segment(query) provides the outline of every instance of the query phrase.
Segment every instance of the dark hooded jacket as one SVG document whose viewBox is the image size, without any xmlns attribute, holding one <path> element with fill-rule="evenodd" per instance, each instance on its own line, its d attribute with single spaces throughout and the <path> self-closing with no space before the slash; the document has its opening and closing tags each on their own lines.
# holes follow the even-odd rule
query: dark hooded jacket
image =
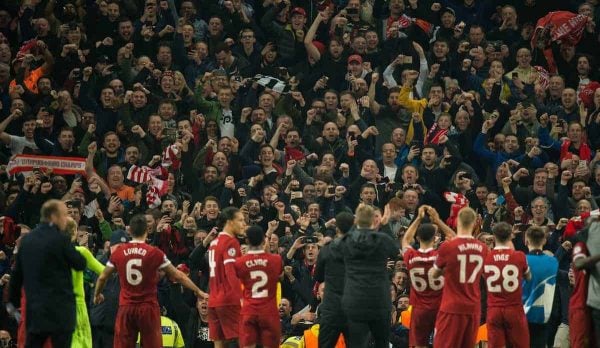
<svg viewBox="0 0 600 348">
<path fill-rule="evenodd" d="M 380 318 L 383 313 L 387 313 L 391 310 L 390 281 L 386 266 L 389 259 L 397 257 L 399 250 L 398 244 L 388 235 L 368 229 L 355 228 L 343 237 L 341 250 L 343 254 L 346 272 L 343 297 L 342 298 L 342 307 L 349 319 L 356 318 L 363 320 L 374 320 Z"/>
</svg>

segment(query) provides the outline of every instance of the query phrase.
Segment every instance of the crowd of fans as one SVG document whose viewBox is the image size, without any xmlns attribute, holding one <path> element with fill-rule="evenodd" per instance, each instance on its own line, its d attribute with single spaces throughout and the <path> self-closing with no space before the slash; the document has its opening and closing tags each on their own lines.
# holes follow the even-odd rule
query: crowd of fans
<svg viewBox="0 0 600 348">
<path fill-rule="evenodd" d="M 597 0 L 350 0 L 346 1 L 234 0 L 204 1 L 182 0 L 21 0 L 0 3 L 0 142 L 1 183 L 0 190 L 0 285 L 6 285 L 20 237 L 38 224 L 41 204 L 52 197 L 64 200 L 79 226 L 77 244 L 88 247 L 105 263 L 112 245 L 119 243 L 133 214 L 146 214 L 150 244 L 157 246 L 204 290 L 208 283 L 207 247 L 217 234 L 216 223 L 221 208 L 238 206 L 248 221 L 269 231 L 270 252 L 281 254 L 285 262 L 280 310 L 284 338 L 300 335 L 319 319 L 318 304 L 323 293 L 313 274 L 320 248 L 335 236 L 335 214 L 354 211 L 361 202 L 376 208 L 375 228 L 400 241 L 423 203 L 433 207 L 452 228 L 459 208 L 470 205 L 479 215 L 475 236 L 492 248 L 492 227 L 501 221 L 514 225 L 514 248 L 527 251 L 522 233 L 532 225 L 544 227 L 548 238 L 543 250 L 558 257 L 559 269 L 547 340 L 551 347 L 568 347 L 571 251 L 588 216 L 597 214 L 600 194 L 600 88 L 598 73 L 600 7 Z M 206 304 L 165 279 L 158 292 L 163 314 L 179 323 L 187 347 L 207 347 Z M 409 278 L 400 252 L 388 265 L 395 311 L 390 324 L 393 347 L 406 346 L 408 334 L 399 317 L 409 308 Z M 532 45 L 537 21 L 552 11 L 569 11 L 586 17 L 577 42 L 545 41 Z M 94 338 L 111 335 L 116 302 L 107 301 L 89 312 Z M 51 163 L 52 156 L 68 164 L 84 157 L 87 169 L 77 172 L 47 165 L 19 166 L 19 158 L 39 159 Z M 3 315 L 0 327 L 17 339 L 15 318 Z M 88 291 L 94 277 L 87 276 Z"/>
</svg>

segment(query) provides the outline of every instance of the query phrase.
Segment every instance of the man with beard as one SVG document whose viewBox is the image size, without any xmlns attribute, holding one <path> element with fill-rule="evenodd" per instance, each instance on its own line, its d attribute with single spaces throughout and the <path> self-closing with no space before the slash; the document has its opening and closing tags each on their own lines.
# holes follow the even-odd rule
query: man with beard
<svg viewBox="0 0 600 348">
<path fill-rule="evenodd" d="M 247 206 L 249 223 L 253 224 L 262 225 L 260 226 L 266 225 L 264 218 L 262 214 L 261 207 L 259 200 L 255 198 L 249 198 L 245 204 L 246 208 Z M 240 188 L 240 190 L 245 190 L 245 188 Z"/>
<path fill-rule="evenodd" d="M 125 148 L 124 155 L 124 163 L 123 165 L 127 168 L 131 167 L 133 165 L 138 165 L 144 161 L 141 161 L 142 156 L 143 156 L 138 145 L 134 144 L 130 144 Z"/>
<path fill-rule="evenodd" d="M 223 189 L 223 181 L 218 180 L 218 169 L 212 165 L 205 165 L 202 178 L 199 178 L 194 172 L 192 164 L 193 162 L 191 150 L 182 153 L 182 168 L 184 176 L 184 183 L 191 192 L 193 202 L 198 202 L 203 200 L 207 196 L 211 196 L 220 197 Z"/>
<path fill-rule="evenodd" d="M 9 134 L 5 132 L 6 127 L 8 126 L 10 122 L 21 117 L 22 113 L 21 109 L 17 109 L 0 123 L 0 141 L 10 149 L 12 155 L 22 154 L 25 148 L 36 150 L 38 149 L 34 140 L 34 133 L 36 125 L 35 119 L 30 117 L 25 119 L 22 128 L 23 135 L 22 137 Z"/>
<path fill-rule="evenodd" d="M 319 252 L 319 246 L 313 241 L 305 241 L 305 237 L 298 237 L 295 241 L 287 253 L 284 259 L 284 272 L 285 276 L 282 285 L 282 292 L 285 294 L 293 294 L 294 298 L 293 303 L 294 303 L 293 312 L 297 312 L 308 305 L 312 303 L 313 297 L 312 293 L 315 283 L 315 271 L 316 263 Z M 295 257 L 297 251 L 304 255 L 304 259 Z"/>
<path fill-rule="evenodd" d="M 189 348 L 210 348 L 215 345 L 209 340 L 208 329 L 208 301 L 203 298 L 197 298 L 194 308 L 190 306 L 184 301 L 183 290 L 181 285 L 177 283 L 173 283 L 170 287 L 170 297 L 173 308 L 175 322 L 182 323 L 181 328 L 184 341 Z"/>
<path fill-rule="evenodd" d="M 116 47 L 121 47 L 127 44 L 132 42 L 134 34 L 134 29 L 133 22 L 127 17 L 120 17 L 118 24 L 118 35 L 113 46 Z"/>
<path fill-rule="evenodd" d="M 115 132 L 109 132 L 104 135 L 103 146 L 104 151 L 97 151 L 95 154 L 93 163 L 96 170 L 101 177 L 105 176 L 109 167 L 116 164 L 124 162 L 124 151 L 121 147 L 121 143 L 119 138 Z M 94 133 L 95 127 L 91 126 L 81 142 L 79 146 L 79 152 L 82 157 L 87 157 L 87 149 L 90 143 L 91 138 Z"/>
</svg>

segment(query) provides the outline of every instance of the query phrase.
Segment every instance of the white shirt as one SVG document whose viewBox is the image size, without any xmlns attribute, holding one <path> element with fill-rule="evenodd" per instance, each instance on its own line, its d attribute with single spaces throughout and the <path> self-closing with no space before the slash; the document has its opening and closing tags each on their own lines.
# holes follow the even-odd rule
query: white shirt
<svg viewBox="0 0 600 348">
<path fill-rule="evenodd" d="M 395 164 L 393 167 L 385 166 L 384 164 L 384 177 L 388 177 L 391 181 L 394 181 L 398 167 Z"/>
<path fill-rule="evenodd" d="M 25 137 L 20 137 L 11 135 L 10 138 L 10 143 L 7 147 L 11 150 L 11 154 L 14 155 L 22 154 L 24 149 L 26 147 L 30 148 L 34 150 L 38 150 L 38 148 L 35 143 L 35 142 L 27 140 Z"/>
<path fill-rule="evenodd" d="M 230 137 L 228 138 L 233 138 L 234 136 L 235 127 L 234 127 L 232 111 L 230 110 L 224 110 L 224 108 L 222 112 L 222 116 L 220 119 L 219 126 L 222 138 L 224 136 Z"/>
</svg>

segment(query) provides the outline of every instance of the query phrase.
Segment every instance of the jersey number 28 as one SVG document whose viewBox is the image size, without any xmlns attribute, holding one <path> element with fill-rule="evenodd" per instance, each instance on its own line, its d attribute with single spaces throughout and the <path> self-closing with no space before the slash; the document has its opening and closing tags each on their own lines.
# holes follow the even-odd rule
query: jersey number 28
<svg viewBox="0 0 600 348">
<path fill-rule="evenodd" d="M 494 293 L 500 293 L 503 288 L 505 292 L 513 293 L 519 286 L 519 270 L 515 265 L 509 264 L 504 266 L 501 271 L 498 266 L 492 265 L 485 265 L 485 273 L 491 273 L 487 279 L 487 288 L 489 292 Z M 502 283 L 495 285 L 492 284 L 500 278 L 502 275 Z"/>
</svg>

